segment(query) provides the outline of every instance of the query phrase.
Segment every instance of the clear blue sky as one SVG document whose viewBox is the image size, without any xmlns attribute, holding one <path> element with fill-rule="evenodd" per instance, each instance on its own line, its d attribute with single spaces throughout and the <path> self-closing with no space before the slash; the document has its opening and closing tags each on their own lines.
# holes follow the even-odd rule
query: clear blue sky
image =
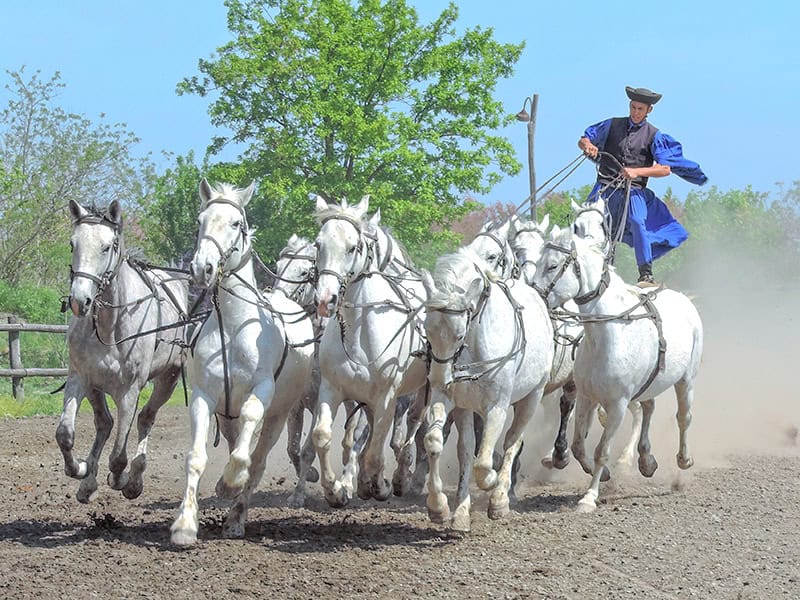
<svg viewBox="0 0 800 600">
<path fill-rule="evenodd" d="M 513 78 L 499 82 L 497 94 L 509 113 L 517 113 L 527 95 L 540 94 L 535 142 L 536 174 L 540 184 L 579 154 L 575 143 L 587 124 L 628 112 L 624 86 L 648 87 L 665 95 L 649 117 L 651 122 L 683 143 L 686 156 L 702 164 L 712 184 L 724 190 L 753 186 L 757 191 L 776 192 L 776 183 L 800 180 L 800 117 L 800 43 L 797 38 L 800 3 L 773 0 L 757 3 L 718 1 L 622 2 L 618 0 L 559 2 L 461 0 L 458 26 L 492 28 L 499 42 L 527 42 Z M 200 158 L 214 132 L 206 115 L 207 99 L 175 95 L 176 82 L 197 73 L 197 59 L 211 57 L 216 48 L 230 39 L 226 26 L 226 12 L 221 0 L 71 0 L 37 0 L 3 3 L 3 33 L 0 37 L 0 65 L 4 70 L 41 70 L 44 78 L 59 70 L 66 87 L 60 105 L 95 120 L 103 112 L 110 123 L 122 122 L 142 140 L 140 150 L 157 156 L 162 149 L 183 155 L 192 148 Z M 528 195 L 527 166 L 518 176 L 506 180 L 481 200 L 518 203 Z M 527 129 L 521 122 L 502 132 L 515 144 L 520 162 L 527 165 Z M 412 0 L 424 22 L 429 22 L 448 4 L 445 0 Z M 657 194 L 670 186 L 681 197 L 694 187 L 674 176 L 652 182 Z M 563 186 L 573 188 L 593 181 L 594 168 L 586 162 Z M 0 91 L 0 105 L 5 105 L 8 92 Z"/>
</svg>

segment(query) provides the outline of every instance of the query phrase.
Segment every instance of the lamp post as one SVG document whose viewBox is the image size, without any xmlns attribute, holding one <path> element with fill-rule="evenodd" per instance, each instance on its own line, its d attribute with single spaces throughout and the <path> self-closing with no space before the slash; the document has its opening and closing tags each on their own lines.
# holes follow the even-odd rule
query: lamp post
<svg viewBox="0 0 800 600">
<path fill-rule="evenodd" d="M 536 184 L 536 179 L 534 163 L 534 139 L 538 101 L 538 94 L 533 94 L 533 96 L 525 98 L 522 109 L 516 116 L 517 120 L 523 122 L 527 122 L 528 162 L 529 177 L 530 197 L 529 195 L 531 220 L 537 221 Z M 527 104 L 530 104 L 530 115 L 526 110 Z"/>
</svg>

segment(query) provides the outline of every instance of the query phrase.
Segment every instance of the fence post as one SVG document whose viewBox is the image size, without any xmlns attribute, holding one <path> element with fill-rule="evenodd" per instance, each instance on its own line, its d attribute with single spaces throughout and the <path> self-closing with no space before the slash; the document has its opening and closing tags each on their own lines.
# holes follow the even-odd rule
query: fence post
<svg viewBox="0 0 800 600">
<path fill-rule="evenodd" d="M 11 369 L 22 369 L 22 363 L 20 353 L 20 331 L 9 331 L 8 335 L 9 341 L 9 360 Z M 12 394 L 15 399 L 21 402 L 24 401 L 23 377 L 12 377 Z M 17 324 L 17 319 L 13 316 L 8 316 L 8 324 Z"/>
</svg>

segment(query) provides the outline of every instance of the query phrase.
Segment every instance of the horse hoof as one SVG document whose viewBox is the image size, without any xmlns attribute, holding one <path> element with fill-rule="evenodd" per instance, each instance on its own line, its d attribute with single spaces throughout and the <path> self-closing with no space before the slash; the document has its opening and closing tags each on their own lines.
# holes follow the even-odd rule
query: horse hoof
<svg viewBox="0 0 800 600">
<path fill-rule="evenodd" d="M 445 524 L 450 518 L 449 509 L 442 512 L 436 511 L 432 511 L 429 507 L 428 514 L 430 521 L 436 524 Z"/>
<path fill-rule="evenodd" d="M 593 502 L 581 500 L 578 504 L 576 508 L 576 513 L 583 514 L 590 514 L 596 510 L 596 504 Z"/>
<path fill-rule="evenodd" d="M 471 521 L 470 516 L 468 512 L 464 513 L 457 511 L 453 518 L 451 524 L 451 529 L 455 531 L 466 533 L 470 532 L 471 526 Z"/>
<path fill-rule="evenodd" d="M 392 494 L 392 487 L 387 479 L 383 478 L 380 483 L 376 485 L 373 491 L 373 497 L 377 500 L 382 502 L 387 500 Z"/>
<path fill-rule="evenodd" d="M 194 545 L 197 541 L 197 536 L 196 532 L 184 530 L 185 529 L 176 529 L 172 531 L 171 538 L 171 543 L 176 546 L 181 547 L 188 547 Z"/>
<path fill-rule="evenodd" d="M 344 487 L 340 487 L 324 494 L 328 504 L 333 508 L 344 508 L 349 502 L 350 496 Z"/>
<path fill-rule="evenodd" d="M 552 466 L 557 469 L 560 470 L 564 469 L 570 462 L 571 456 L 568 450 L 563 453 L 556 452 L 552 458 Z"/>
<path fill-rule="evenodd" d="M 504 501 L 499 503 L 494 503 L 490 502 L 488 510 L 488 517 L 493 520 L 498 520 L 503 518 L 507 516 L 510 511 L 508 499 Z"/>
<path fill-rule="evenodd" d="M 604 465 L 602 468 L 601 479 L 602 483 L 610 480 L 611 476 L 610 471 L 607 466 Z"/>
<path fill-rule="evenodd" d="M 113 489 L 118 491 L 124 489 L 128 484 L 129 480 L 129 476 L 127 472 L 123 471 L 122 473 L 116 474 L 110 472 L 107 477 L 107 482 L 109 486 Z"/>
<path fill-rule="evenodd" d="M 429 518 L 433 523 L 444 524 L 450 520 L 450 512 L 446 496 L 442 493 L 436 494 L 433 503 L 431 500 L 430 495 L 427 504 Z"/>
<path fill-rule="evenodd" d="M 245 528 L 243 524 L 238 522 L 233 523 L 226 523 L 223 528 L 223 536 L 228 539 L 241 539 L 245 537 Z"/>
<path fill-rule="evenodd" d="M 237 488 L 230 486 L 224 481 L 224 477 L 220 477 L 215 487 L 215 492 L 218 498 L 223 499 L 229 500 L 234 498 L 241 492 L 241 488 Z"/>
<path fill-rule="evenodd" d="M 76 498 L 80 503 L 87 504 L 95 500 L 98 495 L 98 489 L 96 481 L 93 477 L 83 479 L 76 494 Z"/>
<path fill-rule="evenodd" d="M 287 500 L 287 504 L 289 508 L 299 509 L 300 508 L 304 508 L 305 502 L 305 494 L 292 493 Z"/>
<path fill-rule="evenodd" d="M 650 455 L 640 456 L 638 462 L 638 467 L 640 472 L 643 476 L 648 478 L 653 476 L 659 466 L 655 458 L 652 454 L 648 454 Z"/>
<path fill-rule="evenodd" d="M 679 454 L 677 457 L 677 463 L 680 469 L 684 470 L 688 469 L 693 466 L 694 462 L 693 458 L 691 456 L 683 457 Z"/>
<path fill-rule="evenodd" d="M 140 480 L 132 480 L 122 489 L 122 493 L 125 498 L 129 500 L 132 500 L 140 496 L 143 490 L 143 482 Z"/>
<path fill-rule="evenodd" d="M 306 473 L 306 481 L 308 482 L 315 483 L 319 481 L 319 472 L 315 467 L 311 466 Z"/>
</svg>

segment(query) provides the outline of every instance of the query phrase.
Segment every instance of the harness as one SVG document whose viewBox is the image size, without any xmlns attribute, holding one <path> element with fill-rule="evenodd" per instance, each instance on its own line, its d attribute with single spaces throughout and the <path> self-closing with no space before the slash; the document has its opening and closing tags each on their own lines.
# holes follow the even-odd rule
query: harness
<svg viewBox="0 0 800 600">
<path fill-rule="evenodd" d="M 663 286 L 639 294 L 639 301 L 618 315 L 586 315 L 579 313 L 575 313 L 562 309 L 562 313 L 583 323 L 601 323 L 617 320 L 632 321 L 644 319 L 650 319 L 656 328 L 658 339 L 658 357 L 652 371 L 644 384 L 630 400 L 638 399 L 665 368 L 665 358 L 667 347 L 666 341 L 663 335 L 663 326 L 662 319 L 653 301 L 659 292 L 663 290 Z M 570 249 L 553 242 L 545 243 L 545 248 L 551 248 L 567 255 L 561 269 L 546 290 L 536 288 L 545 300 L 557 282 L 561 278 L 572 263 L 577 277 L 580 283 L 580 267 L 577 261 L 577 251 L 573 240 Z M 610 279 L 610 272 L 608 266 L 608 257 L 604 257 L 603 273 L 597 287 L 590 292 L 575 298 L 577 305 L 583 305 L 601 296 L 608 287 Z M 633 314 L 640 307 L 645 309 L 645 313 Z"/>
</svg>

